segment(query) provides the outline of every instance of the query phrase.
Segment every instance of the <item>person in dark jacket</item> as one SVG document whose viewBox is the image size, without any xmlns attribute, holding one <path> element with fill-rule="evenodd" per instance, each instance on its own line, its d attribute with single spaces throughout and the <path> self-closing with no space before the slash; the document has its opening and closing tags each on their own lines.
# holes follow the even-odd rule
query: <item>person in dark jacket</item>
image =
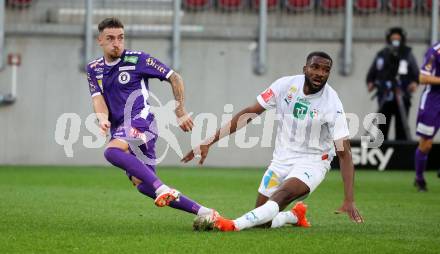
<svg viewBox="0 0 440 254">
<path fill-rule="evenodd" d="M 384 136 L 385 140 L 387 140 L 391 120 L 394 115 L 395 119 L 395 130 L 396 140 L 407 140 L 411 139 L 407 121 L 409 109 L 411 105 L 411 97 L 417 87 L 419 73 L 419 69 L 411 48 L 406 45 L 406 33 L 401 27 L 393 27 L 388 30 L 386 34 L 386 39 L 387 45 L 377 53 L 375 58 L 367 74 L 367 84 L 369 93 L 376 89 L 375 97 L 377 97 L 379 108 L 378 113 L 384 114 L 387 122 L 378 126 Z"/>
</svg>

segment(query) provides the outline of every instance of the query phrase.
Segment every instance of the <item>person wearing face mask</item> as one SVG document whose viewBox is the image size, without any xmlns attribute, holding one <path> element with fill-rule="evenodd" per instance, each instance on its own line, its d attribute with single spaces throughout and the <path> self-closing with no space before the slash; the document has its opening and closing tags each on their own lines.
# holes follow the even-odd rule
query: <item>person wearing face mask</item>
<svg viewBox="0 0 440 254">
<path fill-rule="evenodd" d="M 368 91 L 372 92 L 376 90 L 374 97 L 377 97 L 379 108 L 378 113 L 383 113 L 386 119 L 386 123 L 378 125 L 383 135 L 385 140 L 389 139 L 389 129 L 391 121 L 394 115 L 395 129 L 395 140 L 410 140 L 411 136 L 407 121 L 409 109 L 411 105 L 411 97 L 417 88 L 419 72 L 418 66 L 411 48 L 406 45 L 406 33 L 401 27 L 392 27 L 386 33 L 386 39 L 387 45 L 377 53 L 367 74 L 366 82 Z"/>
</svg>

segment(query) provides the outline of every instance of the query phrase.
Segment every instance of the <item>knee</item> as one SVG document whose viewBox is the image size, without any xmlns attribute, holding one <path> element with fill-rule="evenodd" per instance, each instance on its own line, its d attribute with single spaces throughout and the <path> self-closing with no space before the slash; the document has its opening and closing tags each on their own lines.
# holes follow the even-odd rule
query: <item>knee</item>
<svg viewBox="0 0 440 254">
<path fill-rule="evenodd" d="M 104 156 L 108 162 L 109 162 L 113 165 L 118 166 L 118 156 L 120 153 L 124 153 L 123 150 L 120 149 L 115 147 L 108 147 L 104 152 Z"/>
<path fill-rule="evenodd" d="M 271 200 L 277 202 L 280 208 L 280 210 L 284 209 L 292 200 L 294 200 L 297 195 L 297 194 L 287 189 L 282 188 L 275 192 L 270 199 Z"/>
<path fill-rule="evenodd" d="M 301 190 L 297 189 L 293 190 L 286 188 L 281 189 L 276 192 L 270 199 L 276 202 L 277 202 L 280 208 L 280 210 L 282 210 L 286 207 L 292 202 L 297 199 L 309 194 L 310 190 L 307 186 L 307 188 Z"/>
<path fill-rule="evenodd" d="M 142 184 L 142 181 L 139 179 L 133 176 L 132 175 L 130 179 L 134 186 L 137 187 L 141 184 Z"/>
<path fill-rule="evenodd" d="M 117 148 L 115 148 L 109 147 L 111 148 L 107 148 L 104 152 L 104 157 L 105 157 L 107 161 L 111 162 L 113 159 L 115 155 L 116 149 Z"/>
<path fill-rule="evenodd" d="M 425 154 L 428 154 L 430 151 L 432 147 L 432 140 L 422 139 L 421 139 L 418 146 L 419 150 Z"/>
</svg>

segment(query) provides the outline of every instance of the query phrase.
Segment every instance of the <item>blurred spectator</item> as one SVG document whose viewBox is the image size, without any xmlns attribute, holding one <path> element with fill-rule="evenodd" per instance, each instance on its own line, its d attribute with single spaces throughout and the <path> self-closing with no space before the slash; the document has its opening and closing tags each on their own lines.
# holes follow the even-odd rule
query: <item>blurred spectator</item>
<svg viewBox="0 0 440 254">
<path fill-rule="evenodd" d="M 387 141 L 391 119 L 395 115 L 395 126 L 396 140 L 410 140 L 410 133 L 407 120 L 409 109 L 411 105 L 411 95 L 416 90 L 417 86 L 419 72 L 417 63 L 410 47 L 406 46 L 406 33 L 401 27 L 393 27 L 388 30 L 386 34 L 386 39 L 387 45 L 378 52 L 367 74 L 367 84 L 369 93 L 376 89 L 375 97 L 377 97 L 379 108 L 378 112 L 384 114 L 386 118 L 386 124 L 378 125 L 384 136 Z"/>
</svg>

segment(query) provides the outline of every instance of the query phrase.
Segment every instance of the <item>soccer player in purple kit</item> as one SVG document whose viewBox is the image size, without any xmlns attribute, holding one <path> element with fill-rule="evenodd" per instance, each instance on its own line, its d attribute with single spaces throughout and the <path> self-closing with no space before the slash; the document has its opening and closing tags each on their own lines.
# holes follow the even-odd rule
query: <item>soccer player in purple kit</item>
<svg viewBox="0 0 440 254">
<path fill-rule="evenodd" d="M 424 59 L 419 78 L 420 84 L 425 84 L 426 86 L 422 94 L 418 113 L 416 130 L 419 137 L 419 143 L 415 153 L 415 164 L 416 176 L 414 184 L 420 192 L 427 191 L 427 185 L 423 173 L 426 168 L 429 153 L 432 147 L 433 139 L 437 132 L 440 126 L 440 41 L 431 47 L 426 53 Z"/>
<path fill-rule="evenodd" d="M 155 204 L 160 207 L 170 205 L 168 206 L 201 216 L 218 216 L 216 211 L 200 205 L 164 184 L 156 175 L 155 168 L 156 164 L 155 145 L 158 136 L 155 118 L 147 101 L 149 96 L 148 85 L 148 80 L 154 78 L 161 80 L 167 80 L 171 85 L 174 97 L 177 102 L 175 112 L 181 129 L 186 132 L 191 131 L 193 123 L 184 106 L 184 86 L 181 76 L 155 58 L 146 53 L 139 51 L 132 51 L 124 49 L 124 26 L 118 18 L 106 18 L 98 24 L 99 33 L 98 42 L 103 51 L 103 56 L 87 64 L 87 76 L 95 113 L 98 119 L 101 132 L 105 135 L 110 130 L 111 138 L 104 153 L 105 157 L 111 164 L 124 170 L 139 192 L 155 200 Z M 141 156 L 137 156 L 136 151 L 142 151 Z M 137 147 L 140 141 L 141 145 Z"/>
</svg>

